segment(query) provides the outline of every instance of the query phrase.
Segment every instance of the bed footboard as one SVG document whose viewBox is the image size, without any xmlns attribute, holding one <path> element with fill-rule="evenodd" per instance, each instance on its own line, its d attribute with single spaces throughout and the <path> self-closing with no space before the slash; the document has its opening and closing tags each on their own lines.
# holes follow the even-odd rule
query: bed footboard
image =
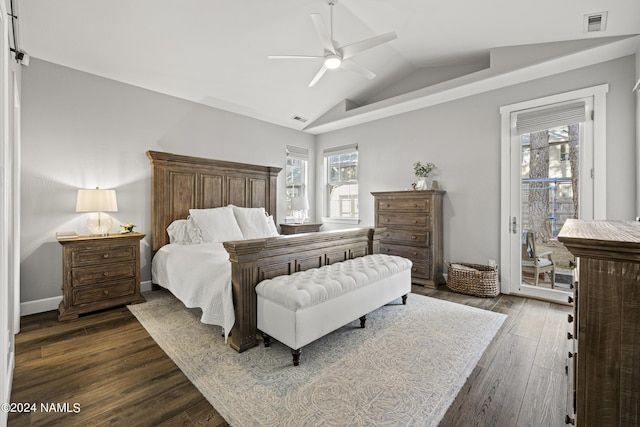
<svg viewBox="0 0 640 427">
<path fill-rule="evenodd" d="M 230 335 L 230 346 L 237 351 L 241 352 L 257 345 L 257 298 L 254 287 L 263 280 L 323 266 L 374 253 L 379 253 L 379 239 L 384 228 L 357 228 L 359 229 L 340 230 L 273 237 L 272 238 L 225 242 L 224 246 L 229 254 L 232 267 L 232 286 L 235 315 L 235 324 Z"/>
</svg>

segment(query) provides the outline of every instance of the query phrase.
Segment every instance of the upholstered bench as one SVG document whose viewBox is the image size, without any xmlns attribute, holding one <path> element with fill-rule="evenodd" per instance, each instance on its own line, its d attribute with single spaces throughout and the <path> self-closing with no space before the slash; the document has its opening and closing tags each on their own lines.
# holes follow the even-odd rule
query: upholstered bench
<svg viewBox="0 0 640 427">
<path fill-rule="evenodd" d="M 304 346 L 329 333 L 359 318 L 361 322 L 361 328 L 365 326 L 366 314 L 399 298 L 406 304 L 406 296 L 411 290 L 411 261 L 402 257 L 380 254 L 374 254 L 262 281 L 256 286 L 257 300 L 257 327 L 263 334 L 265 346 L 269 346 L 271 336 L 291 348 L 294 366 L 299 365 L 300 349 Z"/>
</svg>

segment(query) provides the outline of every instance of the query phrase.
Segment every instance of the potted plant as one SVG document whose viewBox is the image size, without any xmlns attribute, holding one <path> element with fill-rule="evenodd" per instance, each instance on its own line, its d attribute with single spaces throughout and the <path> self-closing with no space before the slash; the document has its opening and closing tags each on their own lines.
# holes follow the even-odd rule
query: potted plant
<svg viewBox="0 0 640 427">
<path fill-rule="evenodd" d="M 418 161 L 413 166 L 415 175 L 418 179 L 418 183 L 416 185 L 416 189 L 421 190 L 427 189 L 426 179 L 429 175 L 435 168 L 435 164 L 429 162 L 425 163 Z"/>
</svg>

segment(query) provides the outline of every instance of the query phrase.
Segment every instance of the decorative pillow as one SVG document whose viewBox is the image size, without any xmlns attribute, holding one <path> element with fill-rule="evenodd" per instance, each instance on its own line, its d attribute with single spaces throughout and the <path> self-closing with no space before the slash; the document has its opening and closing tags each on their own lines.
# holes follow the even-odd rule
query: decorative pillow
<svg viewBox="0 0 640 427">
<path fill-rule="evenodd" d="M 261 238 L 278 236 L 277 229 L 273 232 L 267 220 L 267 215 L 264 208 L 245 208 L 232 205 L 229 205 L 232 209 L 241 231 L 245 239 L 256 239 Z M 271 221 L 273 224 L 273 219 Z"/>
<path fill-rule="evenodd" d="M 267 217 L 267 222 L 271 237 L 279 236 L 279 233 L 276 226 L 272 215 L 271 215 Z"/>
<path fill-rule="evenodd" d="M 243 234 L 239 227 L 231 207 L 225 207 L 206 209 L 189 209 L 190 216 L 196 226 L 200 229 L 202 237 L 202 241 L 208 243 L 221 242 L 237 240 L 243 240 Z"/>
<path fill-rule="evenodd" d="M 167 234 L 168 234 L 170 243 L 174 244 L 189 245 L 202 243 L 202 238 L 199 230 L 193 223 L 192 219 L 183 219 L 179 220 L 176 220 L 171 223 L 167 229 Z"/>
</svg>

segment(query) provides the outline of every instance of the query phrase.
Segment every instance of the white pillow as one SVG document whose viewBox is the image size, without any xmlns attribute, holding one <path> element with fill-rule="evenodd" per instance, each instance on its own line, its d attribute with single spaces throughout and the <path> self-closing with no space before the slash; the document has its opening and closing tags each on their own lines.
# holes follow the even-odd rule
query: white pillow
<svg viewBox="0 0 640 427">
<path fill-rule="evenodd" d="M 271 215 L 267 217 L 267 222 L 271 237 L 279 236 L 279 233 L 276 226 L 272 215 Z"/>
<path fill-rule="evenodd" d="M 270 227 L 266 213 L 265 208 L 246 208 L 230 205 L 245 239 L 255 239 L 278 236 L 277 228 L 274 235 L 274 230 Z"/>
<path fill-rule="evenodd" d="M 202 243 L 202 239 L 200 231 L 195 225 L 191 219 L 180 219 L 172 222 L 167 229 L 170 243 L 175 244 L 187 245 L 194 244 L 198 244 Z"/>
<path fill-rule="evenodd" d="M 196 226 L 200 229 L 202 237 L 202 241 L 208 243 L 221 242 L 239 240 L 243 240 L 243 235 L 239 227 L 231 207 L 225 207 L 206 209 L 189 209 L 190 216 Z"/>
</svg>

